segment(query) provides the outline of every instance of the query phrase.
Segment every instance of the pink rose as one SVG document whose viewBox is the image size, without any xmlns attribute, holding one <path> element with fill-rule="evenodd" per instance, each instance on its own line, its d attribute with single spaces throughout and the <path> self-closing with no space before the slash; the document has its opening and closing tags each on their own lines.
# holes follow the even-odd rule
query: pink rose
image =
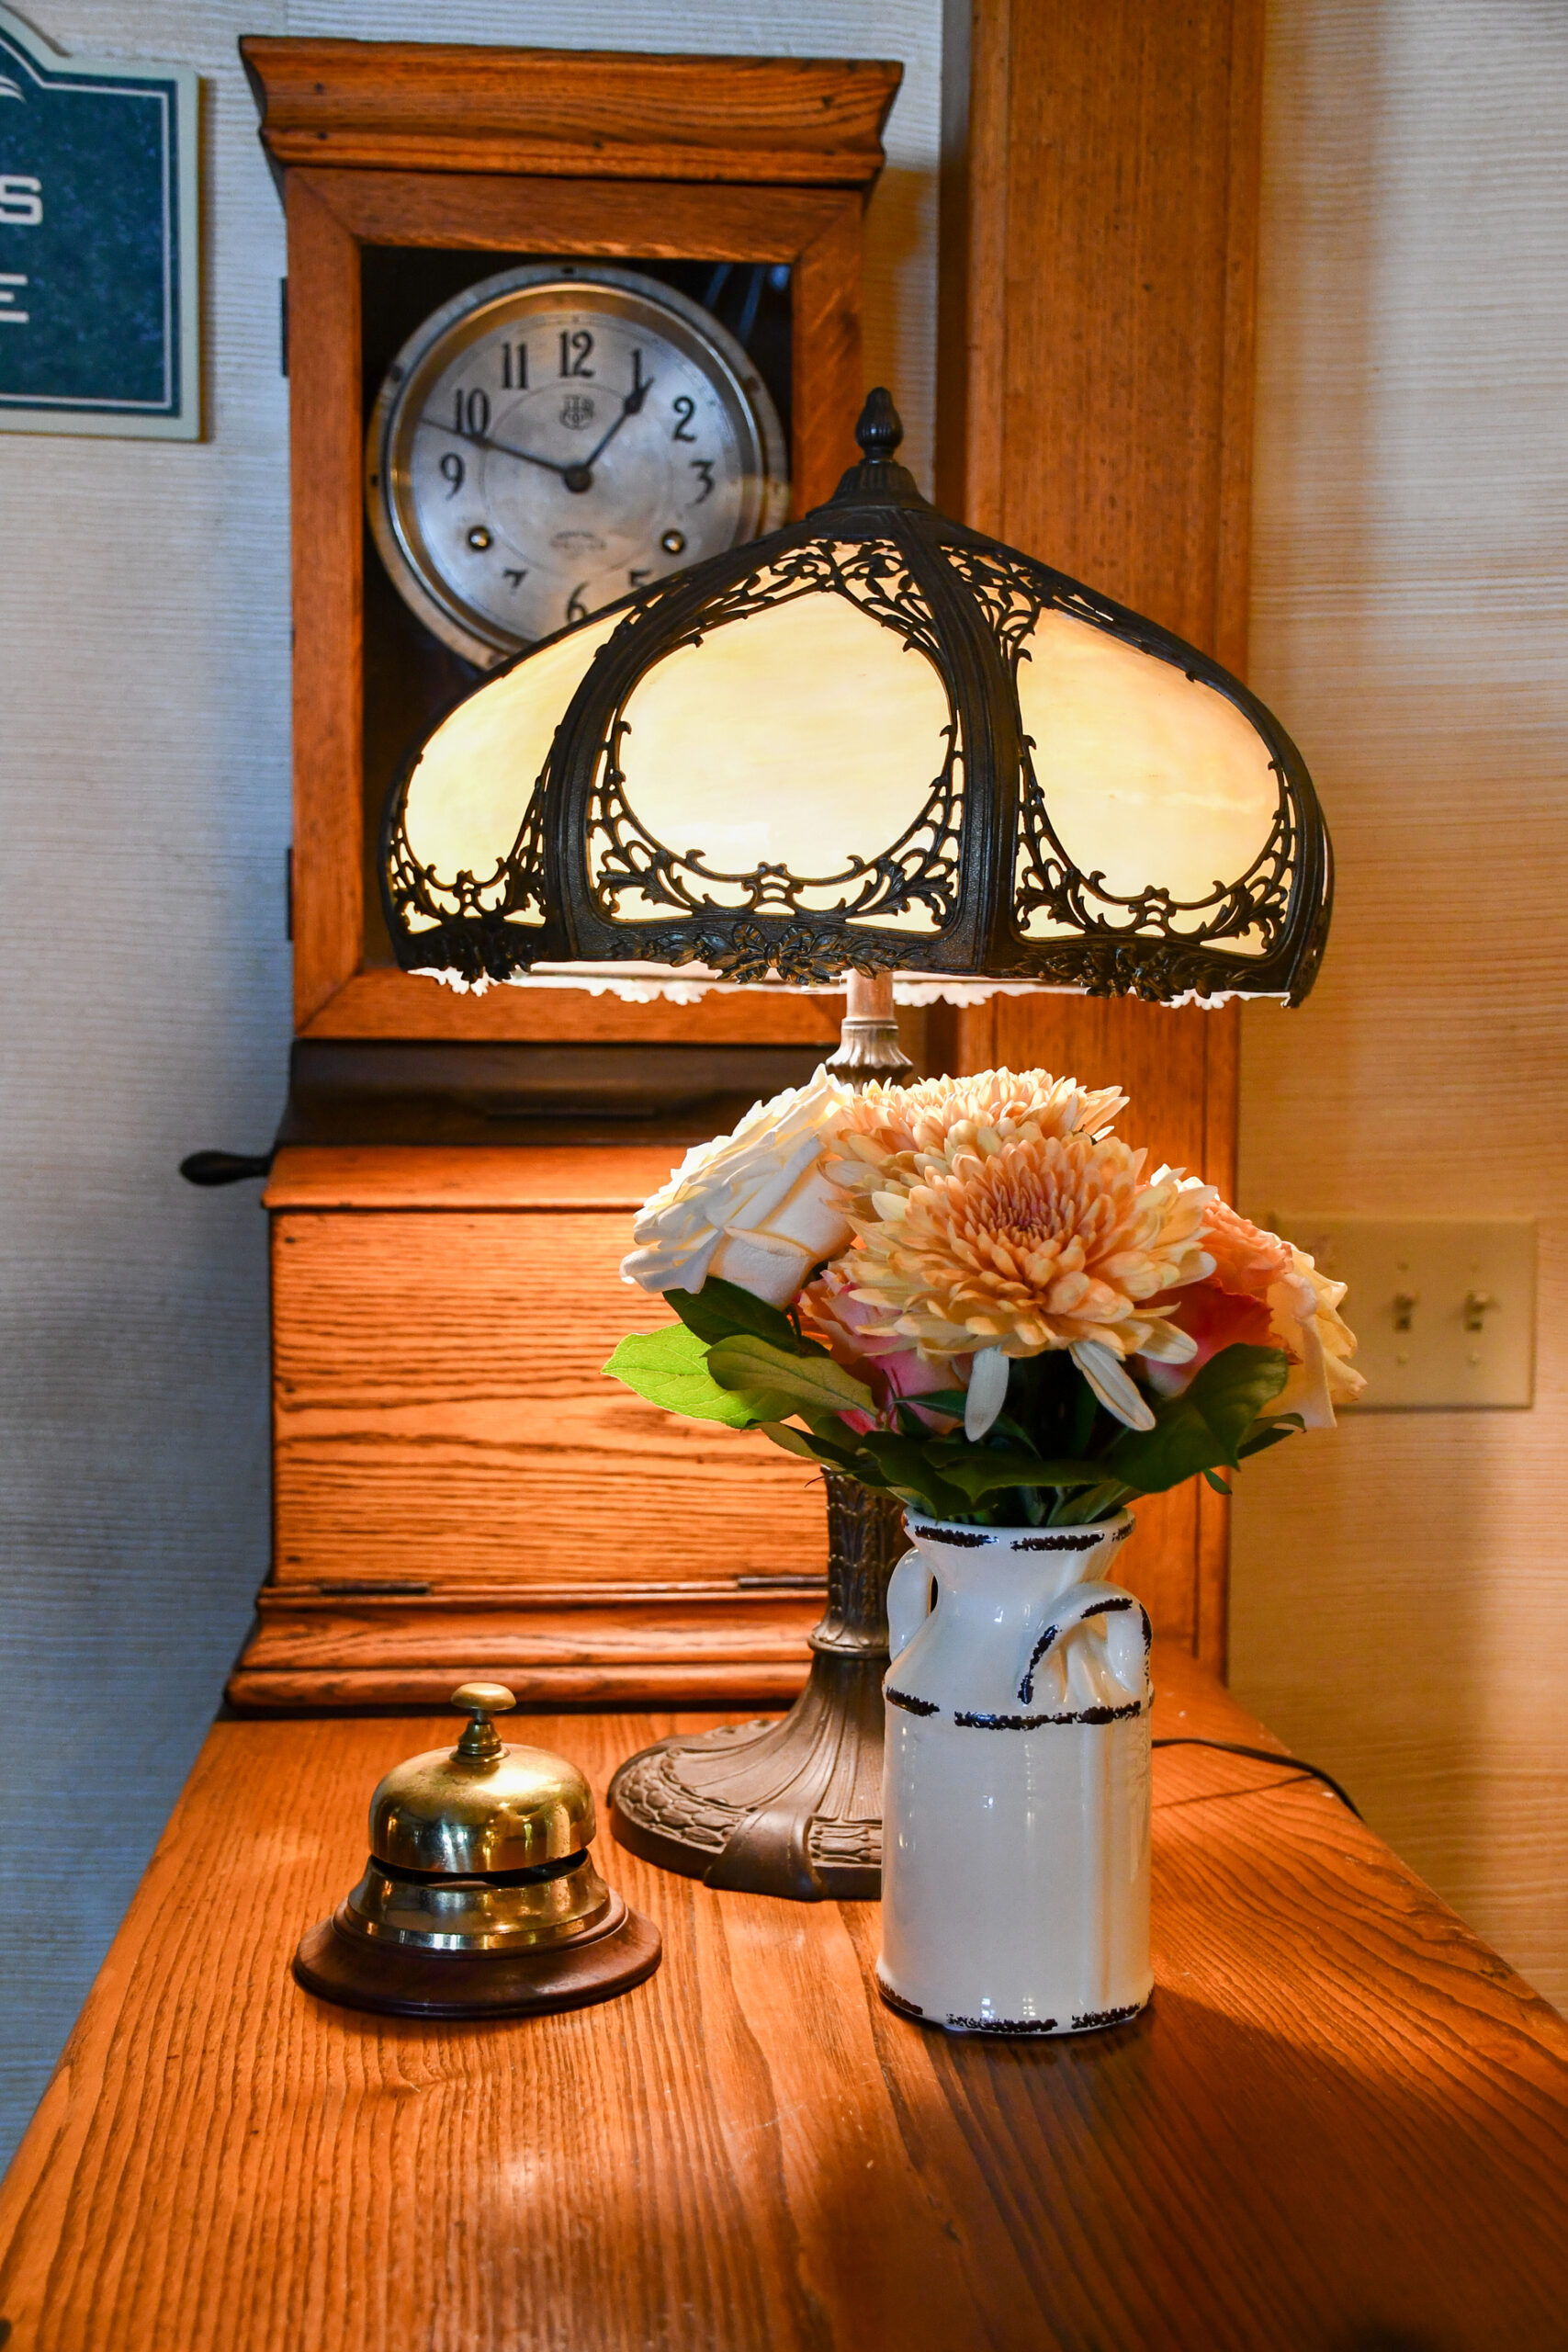
<svg viewBox="0 0 1568 2352">
<path fill-rule="evenodd" d="M 869 1383 L 878 1401 L 875 1414 L 853 1408 L 838 1416 L 857 1434 L 895 1428 L 897 1402 L 962 1385 L 962 1374 L 957 1364 L 932 1363 L 915 1347 L 865 1329 L 880 1310 L 853 1297 L 853 1257 L 834 1261 L 801 1295 L 798 1305 L 804 1330 L 825 1343 L 838 1363 Z M 923 1423 L 935 1433 L 945 1435 L 959 1425 L 953 1419 L 939 1412 L 916 1408 Z"/>
</svg>

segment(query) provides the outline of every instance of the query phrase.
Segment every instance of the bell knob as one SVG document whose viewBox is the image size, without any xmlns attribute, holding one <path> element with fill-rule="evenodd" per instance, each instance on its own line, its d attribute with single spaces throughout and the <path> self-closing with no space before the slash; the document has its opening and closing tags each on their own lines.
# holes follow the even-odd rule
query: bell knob
<svg viewBox="0 0 1568 2352">
<path fill-rule="evenodd" d="M 502 1742 L 491 1718 L 517 1704 L 513 1691 L 497 1682 L 462 1683 L 452 1694 L 451 1704 L 470 1717 L 455 1748 L 423 1752 L 396 1766 L 378 1784 L 371 1799 L 369 1827 L 372 1858 L 398 1869 L 457 1876 L 489 1875 L 538 1867 L 584 1851 L 596 1833 L 593 1801 L 587 1780 L 573 1763 L 545 1749 Z"/>
</svg>

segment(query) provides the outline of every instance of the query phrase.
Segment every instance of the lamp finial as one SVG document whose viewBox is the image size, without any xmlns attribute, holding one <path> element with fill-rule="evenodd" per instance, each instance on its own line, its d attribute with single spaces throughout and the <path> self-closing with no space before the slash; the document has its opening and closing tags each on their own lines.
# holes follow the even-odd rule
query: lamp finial
<svg viewBox="0 0 1568 2352">
<path fill-rule="evenodd" d="M 888 461 L 894 457 L 903 438 L 903 425 L 890 393 L 885 387 L 876 387 L 868 393 L 855 430 L 855 437 L 864 458 L 871 461 Z"/>
</svg>

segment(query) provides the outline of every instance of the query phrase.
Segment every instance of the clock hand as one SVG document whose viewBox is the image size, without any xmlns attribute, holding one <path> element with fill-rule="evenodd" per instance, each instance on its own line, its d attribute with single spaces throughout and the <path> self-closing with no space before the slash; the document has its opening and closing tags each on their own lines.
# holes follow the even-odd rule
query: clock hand
<svg viewBox="0 0 1568 2352">
<path fill-rule="evenodd" d="M 640 411 L 656 379 L 650 379 L 637 384 L 625 400 L 620 413 L 582 463 L 582 469 L 589 472 L 624 424 Z"/>
<path fill-rule="evenodd" d="M 562 476 L 575 469 L 566 465 L 500 442 L 484 435 L 448 427 L 434 418 L 424 416 L 420 423 L 446 435 L 488 450 L 492 450 L 552 471 Z"/>
</svg>

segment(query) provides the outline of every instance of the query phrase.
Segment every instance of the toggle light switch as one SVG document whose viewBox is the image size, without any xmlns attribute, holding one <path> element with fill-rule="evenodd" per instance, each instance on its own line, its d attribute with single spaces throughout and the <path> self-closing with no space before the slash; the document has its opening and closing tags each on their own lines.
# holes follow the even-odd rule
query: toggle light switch
<svg viewBox="0 0 1568 2352">
<path fill-rule="evenodd" d="M 1359 1340 L 1355 1363 L 1369 1384 L 1359 1410 L 1447 1408 L 1528 1408 L 1533 1401 L 1536 1235 L 1533 1222 L 1520 1219 L 1475 1224 L 1421 1219 L 1389 1220 L 1284 1214 L 1264 1220 L 1312 1255 L 1320 1271 L 1349 1286 L 1341 1310 Z"/>
</svg>

